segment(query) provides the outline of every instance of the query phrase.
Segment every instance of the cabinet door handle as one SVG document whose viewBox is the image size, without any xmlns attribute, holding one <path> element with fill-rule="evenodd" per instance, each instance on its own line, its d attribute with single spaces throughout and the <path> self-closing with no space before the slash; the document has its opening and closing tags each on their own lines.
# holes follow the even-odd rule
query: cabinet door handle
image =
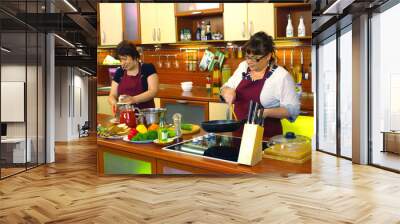
<svg viewBox="0 0 400 224">
<path fill-rule="evenodd" d="M 185 100 L 176 100 L 176 103 L 182 104 L 186 104 L 189 102 Z"/>
<path fill-rule="evenodd" d="M 251 35 L 251 23 L 249 23 L 248 26 L 248 32 L 250 38 Z"/>
<path fill-rule="evenodd" d="M 245 37 L 245 26 L 246 26 L 244 21 L 243 23 L 242 36 L 243 37 Z"/>
<path fill-rule="evenodd" d="M 250 23 L 250 34 L 249 32 L 250 36 L 253 35 L 254 29 L 254 25 L 252 20 Z"/>
<path fill-rule="evenodd" d="M 155 40 L 155 28 L 153 28 L 152 38 L 154 42 Z"/>
<path fill-rule="evenodd" d="M 161 39 L 161 31 L 159 27 L 158 29 L 158 41 L 162 40 Z"/>
<path fill-rule="evenodd" d="M 105 42 L 106 36 L 105 38 L 105 33 L 106 32 L 102 31 L 102 44 L 106 43 Z"/>
</svg>

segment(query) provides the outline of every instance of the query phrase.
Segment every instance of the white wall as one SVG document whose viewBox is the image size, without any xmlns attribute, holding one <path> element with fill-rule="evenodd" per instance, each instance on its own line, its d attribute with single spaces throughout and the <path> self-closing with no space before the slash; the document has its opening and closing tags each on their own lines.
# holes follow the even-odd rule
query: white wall
<svg viewBox="0 0 400 224">
<path fill-rule="evenodd" d="M 83 125 L 85 121 L 88 121 L 88 78 L 83 76 L 84 74 L 75 68 L 69 67 L 56 67 L 55 74 L 56 74 L 55 81 L 56 90 L 55 93 L 55 122 L 56 126 L 55 139 L 57 141 L 67 141 L 79 138 L 78 128 L 78 124 Z"/>
</svg>

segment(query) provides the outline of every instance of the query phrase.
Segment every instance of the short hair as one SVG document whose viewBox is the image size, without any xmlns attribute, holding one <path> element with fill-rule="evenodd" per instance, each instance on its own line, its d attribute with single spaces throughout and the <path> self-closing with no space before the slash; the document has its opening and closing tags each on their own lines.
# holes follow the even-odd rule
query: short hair
<svg viewBox="0 0 400 224">
<path fill-rule="evenodd" d="M 121 56 L 130 56 L 134 59 L 136 59 L 140 58 L 140 57 L 139 53 L 134 44 L 129 42 L 125 40 L 119 43 L 116 48 L 116 53 L 118 58 Z"/>
<path fill-rule="evenodd" d="M 251 36 L 250 40 L 246 42 L 244 46 L 243 46 L 246 53 L 247 54 L 262 55 L 266 55 L 270 53 L 272 53 L 272 58 L 270 59 L 274 60 L 275 52 L 275 44 L 274 44 L 272 36 L 271 36 L 266 33 L 262 31 L 260 31 Z"/>
</svg>

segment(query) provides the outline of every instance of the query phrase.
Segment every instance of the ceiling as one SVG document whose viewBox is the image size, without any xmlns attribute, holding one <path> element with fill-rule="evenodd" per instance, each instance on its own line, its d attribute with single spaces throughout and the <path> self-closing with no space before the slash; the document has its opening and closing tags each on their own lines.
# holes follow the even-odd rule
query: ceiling
<svg viewBox="0 0 400 224">
<path fill-rule="evenodd" d="M 51 32 L 58 35 L 55 39 L 55 43 L 56 65 L 61 65 L 78 66 L 95 73 L 96 69 L 97 27 L 97 23 L 96 0 L 0 0 L 0 7 L 1 45 L 12 51 L 7 54 L 2 50 L 3 61 L 6 58 L 19 61 L 23 60 L 27 54 L 28 58 L 35 56 L 39 45 L 39 50 L 44 47 L 42 43 L 37 44 L 37 33 Z"/>
</svg>

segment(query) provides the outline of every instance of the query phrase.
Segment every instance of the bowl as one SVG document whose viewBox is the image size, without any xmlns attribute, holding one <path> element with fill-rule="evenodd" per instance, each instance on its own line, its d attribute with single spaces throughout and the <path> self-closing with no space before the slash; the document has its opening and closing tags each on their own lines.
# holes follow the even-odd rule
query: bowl
<svg viewBox="0 0 400 224">
<path fill-rule="evenodd" d="M 181 87 L 184 92 L 188 92 L 191 91 L 192 87 L 193 86 L 181 86 Z"/>
<path fill-rule="evenodd" d="M 187 82 L 181 82 L 181 86 L 192 86 L 193 84 L 194 83 L 189 81 Z"/>
</svg>

